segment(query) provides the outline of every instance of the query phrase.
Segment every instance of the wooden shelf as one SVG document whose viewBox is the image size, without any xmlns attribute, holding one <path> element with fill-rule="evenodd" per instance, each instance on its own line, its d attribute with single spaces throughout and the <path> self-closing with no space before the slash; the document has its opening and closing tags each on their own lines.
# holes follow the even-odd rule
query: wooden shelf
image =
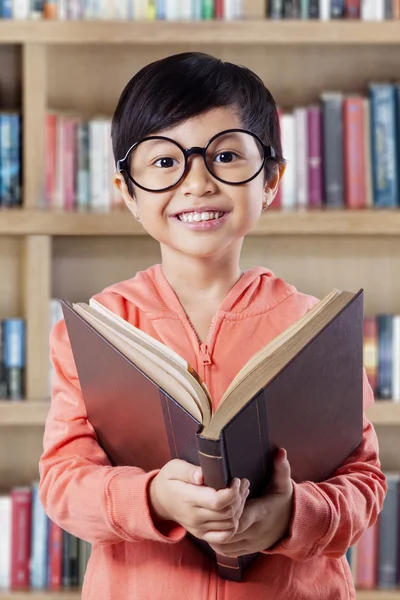
<svg viewBox="0 0 400 600">
<path fill-rule="evenodd" d="M 400 44 L 400 21 L 369 22 L 357 21 L 338 22 L 302 21 L 285 21 L 280 22 L 260 19 L 231 22 L 216 21 L 170 22 L 156 21 L 152 22 L 96 21 L 55 21 L 50 22 L 12 21 L 0 21 L 0 43 L 83 44 L 103 44 L 156 45 L 184 43 L 196 44 L 273 45 L 279 44 L 286 45 L 332 45 L 343 44 L 366 45 L 381 45 Z"/>
<path fill-rule="evenodd" d="M 271 210 L 261 218 L 251 235 L 262 236 L 296 235 L 315 236 L 400 236 L 400 209 L 391 209 L 343 210 L 325 209 L 310 211 L 289 211 Z M 107 213 L 85 213 L 42 210 L 31 210 L 11 209 L 9 210 L 0 210 L 0 235 L 43 235 L 66 236 L 117 236 L 146 235 L 145 231 L 126 210 Z"/>
<path fill-rule="evenodd" d="M 392 402 L 386 401 L 376 400 L 374 404 L 366 413 L 368 417 L 374 425 L 387 426 L 391 425 L 400 426 L 400 402 Z"/>
<path fill-rule="evenodd" d="M 356 596 L 357 600 L 400 600 L 400 590 L 386 591 L 382 590 L 364 591 L 358 590 Z"/>
<path fill-rule="evenodd" d="M 43 426 L 45 421 L 50 404 L 48 400 L 28 400 L 20 402 L 0 401 L 0 426 Z M 376 425 L 386 426 L 391 425 L 396 426 L 400 426 L 400 403 L 385 401 L 376 401 L 372 408 L 366 413 L 369 419 Z"/>
<path fill-rule="evenodd" d="M 45 421 L 50 404 L 49 401 L 37 401 L 29 400 L 20 402 L 12 401 L 4 401 L 0 400 L 0 427 L 5 426 L 44 426 Z"/>
</svg>

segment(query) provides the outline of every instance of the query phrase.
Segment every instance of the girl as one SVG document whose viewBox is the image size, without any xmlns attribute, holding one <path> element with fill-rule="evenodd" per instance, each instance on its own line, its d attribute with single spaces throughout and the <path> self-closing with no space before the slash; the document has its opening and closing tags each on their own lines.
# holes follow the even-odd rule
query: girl
<svg viewBox="0 0 400 600">
<path fill-rule="evenodd" d="M 94 297 L 105 306 L 176 351 L 196 368 L 207 384 L 216 405 L 232 379 L 251 356 L 310 309 L 318 300 L 300 292 L 265 268 L 255 267 L 243 273 L 239 265 L 243 240 L 275 197 L 284 169 L 277 112 L 274 100 L 259 78 L 249 70 L 200 53 L 186 53 L 164 58 L 145 67 L 130 80 L 121 96 L 113 118 L 112 138 L 117 170 L 114 181 L 131 213 L 160 245 L 162 262 L 132 278 L 111 286 Z M 376 433 L 365 417 L 362 443 L 329 480 L 322 483 L 293 483 L 284 449 L 276 454 L 273 481 L 264 497 L 246 502 L 249 482 L 234 480 L 226 490 L 216 491 L 203 485 L 201 468 L 175 459 L 158 471 L 147 473 L 135 467 L 111 467 L 88 421 L 64 321 L 60 321 L 51 332 L 51 355 L 55 370 L 51 408 L 47 420 L 41 464 L 40 498 L 50 518 L 71 533 L 92 543 L 93 547 L 83 587 L 83 600 L 212 600 L 252 600 L 355 599 L 355 593 L 345 553 L 377 519 L 387 488 L 380 466 Z M 219 553 L 229 557 L 255 552 L 262 552 L 241 584 L 218 579 L 215 564 L 186 537 L 187 531 L 208 542 Z M 374 398 L 364 372 L 364 409 L 371 405 Z"/>
</svg>

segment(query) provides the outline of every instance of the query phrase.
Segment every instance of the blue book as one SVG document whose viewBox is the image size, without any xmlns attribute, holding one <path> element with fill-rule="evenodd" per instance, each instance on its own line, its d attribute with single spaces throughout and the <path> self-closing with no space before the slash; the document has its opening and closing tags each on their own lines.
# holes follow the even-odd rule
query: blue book
<svg viewBox="0 0 400 600">
<path fill-rule="evenodd" d="M 392 379 L 393 341 L 393 316 L 388 314 L 382 314 L 377 316 L 378 330 L 378 372 L 377 395 L 379 399 L 390 400 L 392 397 Z"/>
<path fill-rule="evenodd" d="M 12 19 L 13 17 L 12 0 L 0 0 L 0 17 L 3 19 Z"/>
<path fill-rule="evenodd" d="M 34 482 L 32 489 L 32 523 L 31 546 L 31 557 L 30 580 L 30 584 L 33 589 L 45 589 L 47 586 L 47 566 L 48 544 L 48 530 L 49 521 L 39 499 L 38 492 L 39 482 Z"/>
<path fill-rule="evenodd" d="M 202 18 L 202 0 L 192 0 L 192 19 L 195 20 L 201 20 Z"/>
<path fill-rule="evenodd" d="M 374 205 L 378 207 L 391 208 L 398 206 L 398 178 L 396 128 L 395 91 L 394 86 L 390 84 L 371 84 L 370 89 L 371 127 L 371 142 L 373 185 Z"/>
<path fill-rule="evenodd" d="M 334 19 L 339 18 L 343 18 L 345 14 L 345 0 L 331 0 L 331 18 Z"/>
<path fill-rule="evenodd" d="M 0 202 L 4 207 L 17 206 L 21 204 L 21 147 L 20 116 L 17 114 L 0 114 Z"/>
<path fill-rule="evenodd" d="M 157 0 L 156 9 L 156 19 L 159 20 L 165 20 L 166 18 L 166 8 L 165 3 L 166 5 L 166 0 Z"/>
<path fill-rule="evenodd" d="M 10 319 L 5 319 L 3 324 L 4 330 L 4 364 L 7 388 L 7 395 L 9 399 L 16 400 L 24 399 L 25 351 L 26 342 L 25 323 L 24 319 L 15 318 Z"/>
</svg>

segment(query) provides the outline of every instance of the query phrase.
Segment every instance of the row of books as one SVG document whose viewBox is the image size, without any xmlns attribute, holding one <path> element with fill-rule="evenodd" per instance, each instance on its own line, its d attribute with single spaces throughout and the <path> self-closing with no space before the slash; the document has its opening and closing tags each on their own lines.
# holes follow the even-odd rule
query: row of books
<svg viewBox="0 0 400 600">
<path fill-rule="evenodd" d="M 0 319 L 0 399 L 17 400 L 22 400 L 25 396 L 25 367 L 26 327 L 24 319 L 18 318 Z"/>
<path fill-rule="evenodd" d="M 271 19 L 320 19 L 324 21 L 334 19 L 359 19 L 367 21 L 381 21 L 387 19 L 400 19 L 400 4 L 399 0 L 269 0 L 267 15 Z"/>
<path fill-rule="evenodd" d="M 377 399 L 400 402 L 400 315 L 382 314 L 374 316 L 366 316 L 364 320 L 364 363 L 370 384 Z M 25 397 L 25 361 L 26 327 L 25 320 L 18 318 L 0 320 L 0 399 L 21 400 Z M 51 298 L 49 309 L 49 330 L 63 317 L 60 303 L 57 298 Z M 48 390 L 50 395 L 53 367 L 50 361 Z"/>
<path fill-rule="evenodd" d="M 347 556 L 353 576 L 356 587 L 360 589 L 396 589 L 400 584 L 400 475 L 396 473 L 385 473 L 388 485 L 388 489 L 383 508 L 378 518 L 377 523 L 367 530 L 356 544 L 348 550 Z"/>
<path fill-rule="evenodd" d="M 54 591 L 82 585 L 91 550 L 90 544 L 66 532 L 48 518 L 43 509 L 38 496 L 38 482 L 34 482 L 32 486 L 13 488 L 9 494 L 0 495 L 0 590 L 48 589 Z"/>
<path fill-rule="evenodd" d="M 20 115 L 13 113 L 0 113 L 0 206 L 10 207 L 21 205 L 21 119 Z"/>
<path fill-rule="evenodd" d="M 90 544 L 64 531 L 47 517 L 38 498 L 38 481 L 31 486 L 13 488 L 9 494 L 0 495 L 0 590 L 45 589 L 56 591 L 65 588 L 81 586 L 91 551 Z M 396 473 L 386 473 L 388 490 L 382 511 L 376 524 L 367 530 L 356 544 L 348 549 L 347 556 L 356 586 L 361 589 L 394 589 L 400 584 L 400 475 Z"/>
<path fill-rule="evenodd" d="M 24 20 L 29 19 L 76 20 L 111 20 L 137 20 L 141 21 L 170 20 L 210 20 L 214 19 L 227 20 L 234 20 L 243 18 L 243 0 L 115 0 L 64 0 L 0 0 L 0 17 L 4 19 Z"/>
<path fill-rule="evenodd" d="M 346 95 L 339 92 L 325 92 L 321 94 L 320 102 L 306 107 L 296 107 L 292 113 L 281 113 L 280 117 L 283 155 L 287 162 L 287 167 L 278 196 L 271 207 L 288 209 L 299 208 L 319 208 L 323 207 L 356 209 L 371 208 L 394 208 L 399 206 L 400 122 L 400 85 L 388 83 L 370 83 L 367 97 L 356 95 Z"/>
<path fill-rule="evenodd" d="M 400 402 L 400 315 L 383 314 L 376 316 L 364 318 L 364 364 L 369 382 L 374 392 L 375 398 L 383 400 L 391 400 L 395 402 Z"/>
</svg>

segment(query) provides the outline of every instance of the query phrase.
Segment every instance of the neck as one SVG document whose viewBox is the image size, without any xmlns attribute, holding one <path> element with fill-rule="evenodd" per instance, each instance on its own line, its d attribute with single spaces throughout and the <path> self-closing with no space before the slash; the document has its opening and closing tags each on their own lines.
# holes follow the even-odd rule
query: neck
<svg viewBox="0 0 400 600">
<path fill-rule="evenodd" d="M 219 256 L 205 257 L 195 257 L 175 252 L 169 248 L 161 247 L 163 273 L 180 300 L 193 298 L 197 305 L 201 297 L 215 300 L 217 304 L 221 303 L 227 294 L 239 279 L 242 273 L 239 263 L 241 244 L 237 248 Z"/>
</svg>

